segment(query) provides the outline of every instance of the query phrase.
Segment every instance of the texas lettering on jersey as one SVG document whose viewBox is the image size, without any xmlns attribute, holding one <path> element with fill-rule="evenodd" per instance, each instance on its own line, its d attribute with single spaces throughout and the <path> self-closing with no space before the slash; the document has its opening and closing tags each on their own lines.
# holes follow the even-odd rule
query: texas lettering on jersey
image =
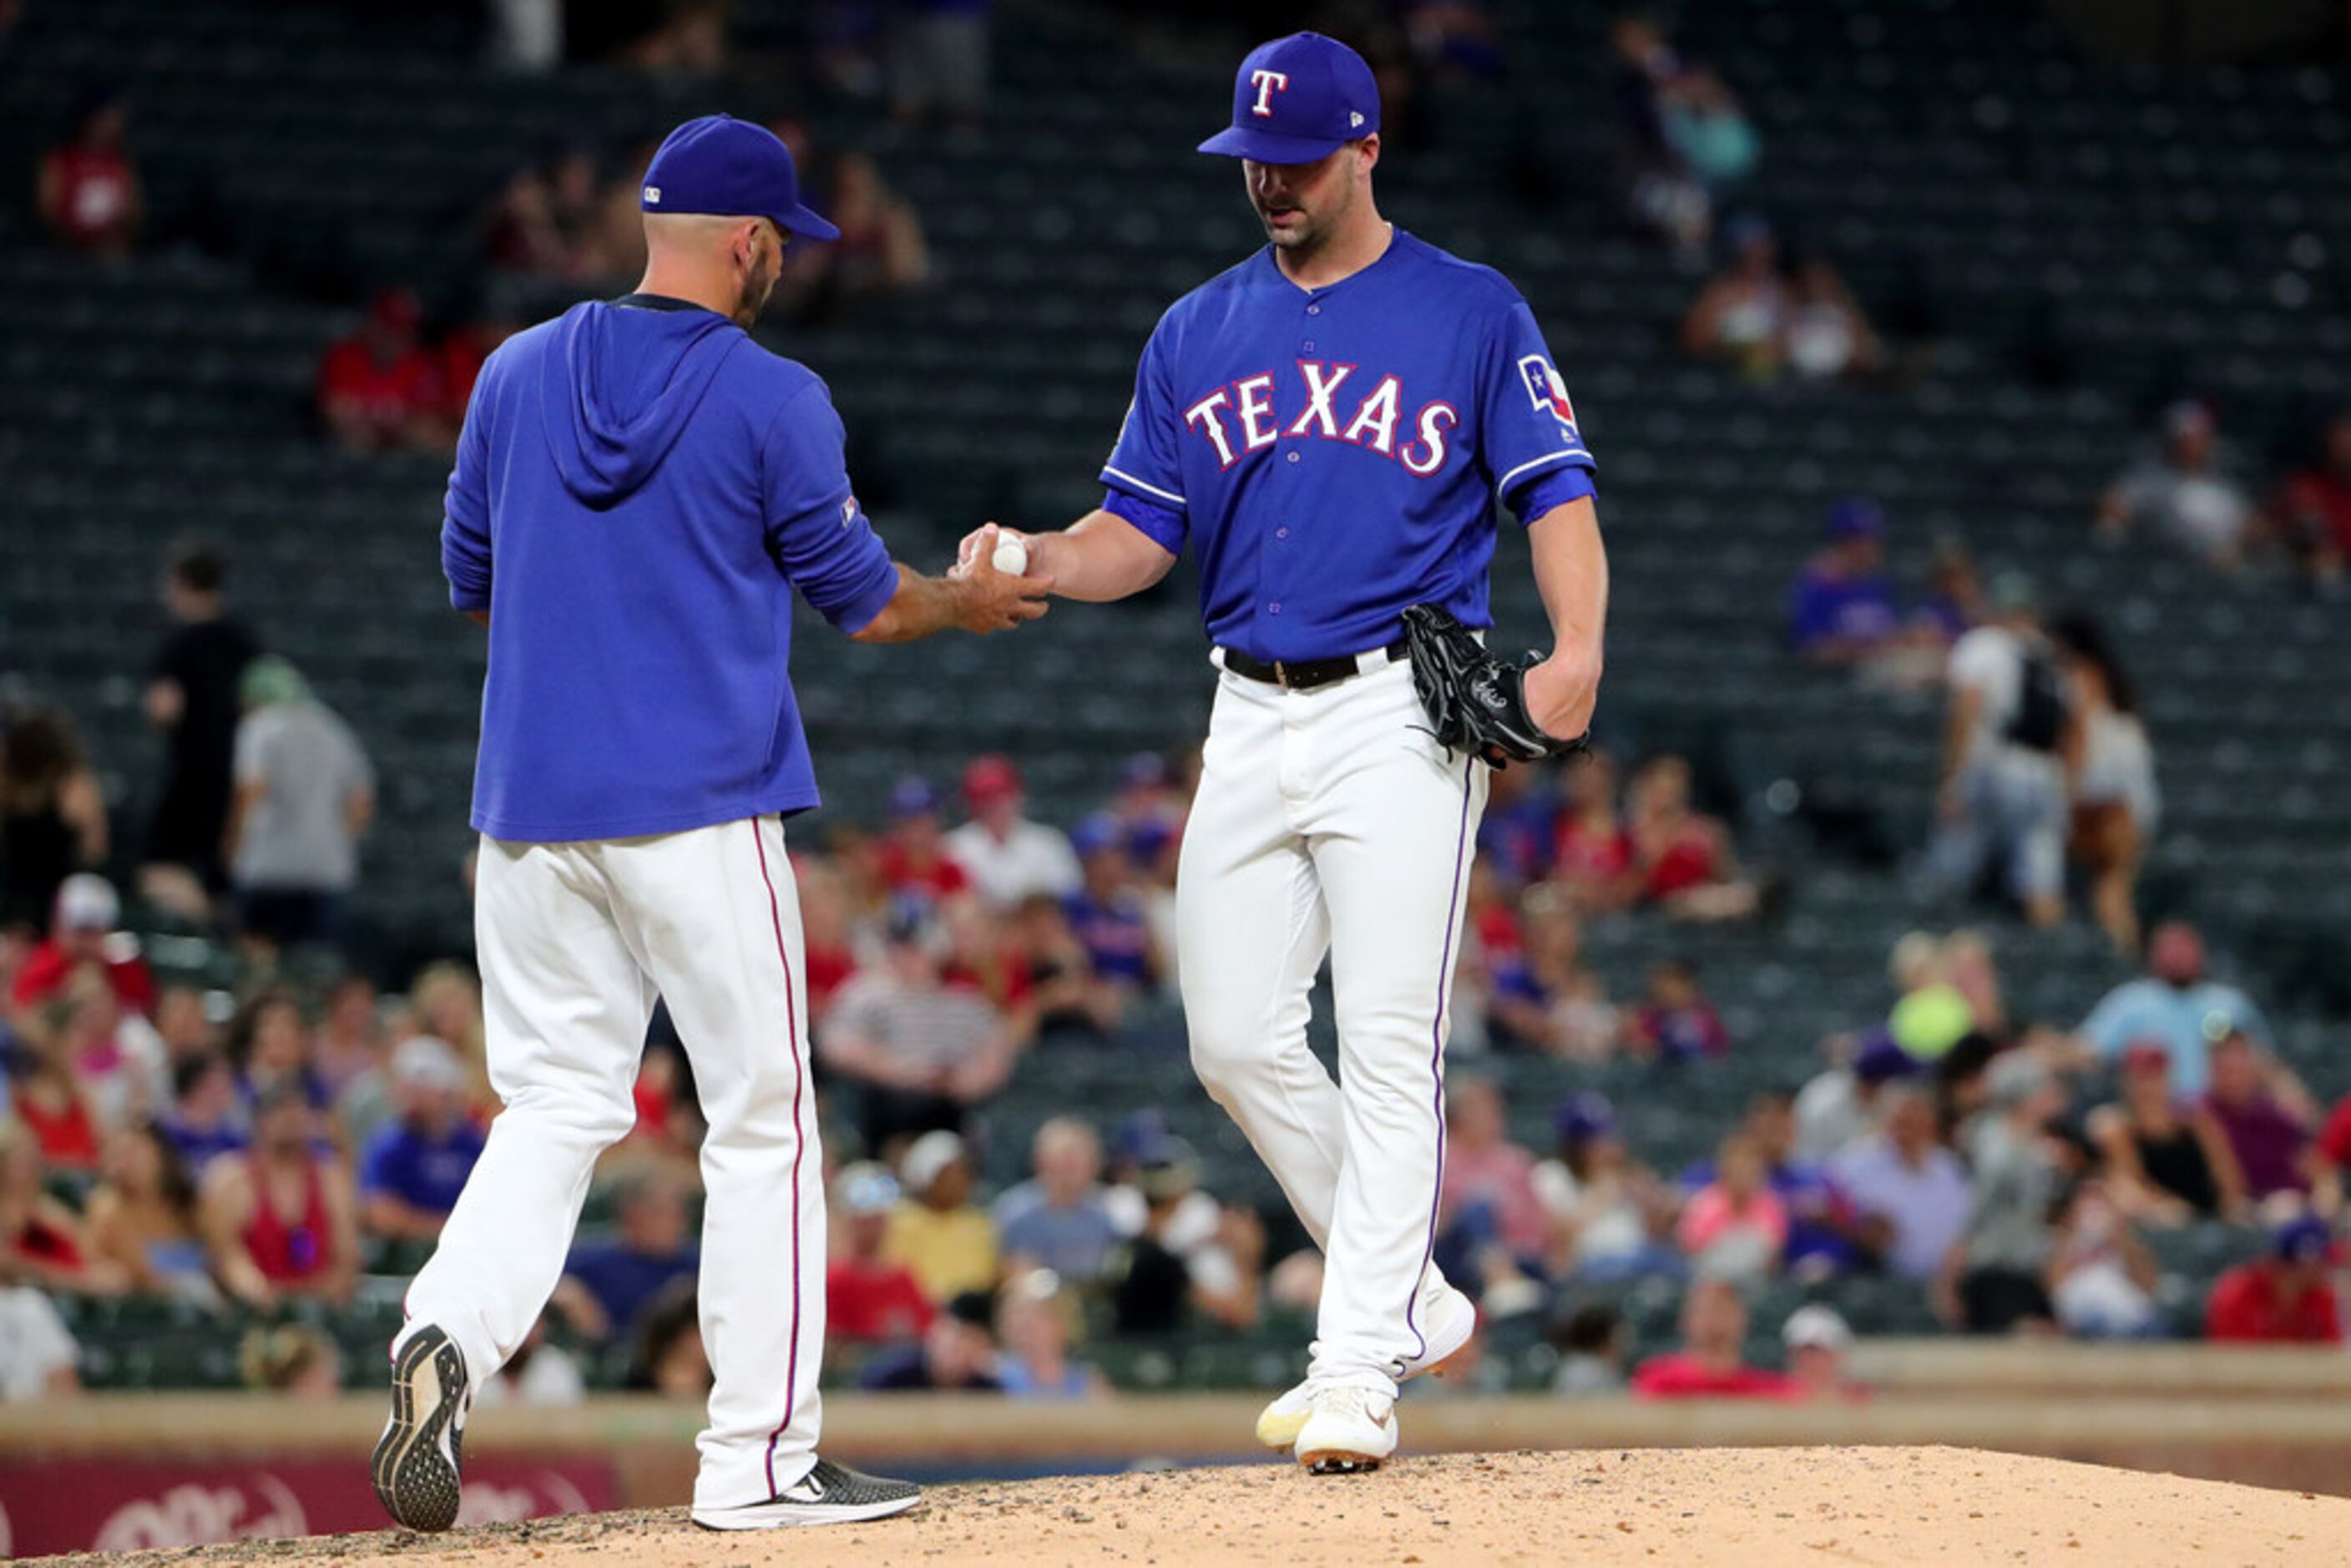
<svg viewBox="0 0 2351 1568">
<path fill-rule="evenodd" d="M 1405 391 L 1397 374 L 1367 374 L 1361 366 L 1299 359 L 1294 378 L 1269 371 L 1225 383 L 1182 409 L 1185 427 L 1213 448 L 1220 471 L 1228 470 L 1250 454 L 1270 448 L 1284 436 L 1344 442 L 1395 460 L 1412 475 L 1425 477 L 1443 467 L 1447 453 L 1447 434 L 1460 423 L 1458 410 L 1443 399 L 1424 402 L 1406 421 Z"/>
</svg>

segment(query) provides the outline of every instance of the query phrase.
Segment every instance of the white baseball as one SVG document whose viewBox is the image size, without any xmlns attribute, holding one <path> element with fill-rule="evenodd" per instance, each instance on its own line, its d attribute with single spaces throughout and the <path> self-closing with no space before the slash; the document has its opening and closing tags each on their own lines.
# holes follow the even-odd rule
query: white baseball
<svg viewBox="0 0 2351 1568">
<path fill-rule="evenodd" d="M 995 570 L 1005 575 L 1022 576 L 1026 574 L 1029 558 L 1028 549 L 1023 539 L 1012 533 L 1000 533 L 990 560 Z"/>
</svg>

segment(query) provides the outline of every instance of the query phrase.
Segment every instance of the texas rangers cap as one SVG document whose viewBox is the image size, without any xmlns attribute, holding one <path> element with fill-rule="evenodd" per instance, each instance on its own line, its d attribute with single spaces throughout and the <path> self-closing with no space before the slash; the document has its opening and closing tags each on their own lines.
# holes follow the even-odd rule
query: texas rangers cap
<svg viewBox="0 0 2351 1568">
<path fill-rule="evenodd" d="M 1282 165 L 1317 162 L 1347 142 L 1375 133 L 1380 128 L 1380 99 L 1376 81 L 1366 61 L 1349 46 L 1320 34 L 1305 31 L 1261 45 L 1247 57 L 1237 73 L 1231 126 L 1200 144 L 1198 151 Z"/>
<path fill-rule="evenodd" d="M 801 203 L 792 154 L 777 136 L 761 126 L 719 113 L 690 120 L 674 130 L 655 152 L 646 172 L 640 198 L 643 212 L 767 217 L 791 235 L 836 241 L 839 228 Z"/>
</svg>

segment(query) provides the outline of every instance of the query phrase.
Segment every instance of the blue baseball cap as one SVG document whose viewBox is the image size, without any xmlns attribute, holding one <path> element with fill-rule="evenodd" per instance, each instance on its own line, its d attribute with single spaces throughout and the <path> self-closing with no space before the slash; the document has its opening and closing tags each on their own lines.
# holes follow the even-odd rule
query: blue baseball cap
<svg viewBox="0 0 2351 1568">
<path fill-rule="evenodd" d="M 927 781 L 919 777 L 909 776 L 899 780 L 891 792 L 888 802 L 889 814 L 893 820 L 930 814 L 937 810 L 936 797 Z"/>
<path fill-rule="evenodd" d="M 1109 812 L 1098 812 L 1084 818 L 1075 825 L 1071 835 L 1071 849 L 1082 861 L 1101 853 L 1123 848 L 1124 834 L 1120 821 Z"/>
<path fill-rule="evenodd" d="M 798 178 L 790 152 L 778 137 L 763 127 L 720 113 L 690 120 L 674 130 L 656 151 L 647 170 L 640 198 L 643 212 L 766 217 L 793 236 L 837 241 L 840 229 L 800 202 Z"/>
<path fill-rule="evenodd" d="M 1875 501 L 1865 497 L 1855 497 L 1839 501 L 1831 512 L 1828 530 L 1831 539 L 1843 540 L 1856 538 L 1874 538 L 1882 536 L 1886 528 L 1886 522 L 1882 510 Z"/>
<path fill-rule="evenodd" d="M 1319 33 L 1301 32 L 1259 46 L 1247 57 L 1237 73 L 1231 126 L 1200 144 L 1198 151 L 1280 165 L 1318 162 L 1347 142 L 1375 133 L 1380 128 L 1380 97 L 1372 68 L 1353 48 Z"/>
</svg>

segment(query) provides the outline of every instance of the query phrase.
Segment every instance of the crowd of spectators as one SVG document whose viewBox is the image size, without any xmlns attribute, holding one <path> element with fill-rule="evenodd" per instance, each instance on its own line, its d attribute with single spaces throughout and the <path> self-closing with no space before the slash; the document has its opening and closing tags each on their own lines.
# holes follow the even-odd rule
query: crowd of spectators
<svg viewBox="0 0 2351 1568">
<path fill-rule="evenodd" d="M 2261 496 L 2249 462 L 2222 437 L 2218 407 L 2203 400 L 2184 397 L 2163 409 L 2150 445 L 2123 470 L 2100 497 L 2095 518 L 2098 536 L 2106 545 L 2120 545 L 2137 532 L 2150 536 L 2217 570 L 2231 571 L 2264 557 L 2283 562 L 2323 596 L 2343 591 L 2346 559 L 2351 559 L 2351 410 L 2336 410 L 2316 423 L 2296 455 L 2282 464 L 2265 498 Z"/>
</svg>

